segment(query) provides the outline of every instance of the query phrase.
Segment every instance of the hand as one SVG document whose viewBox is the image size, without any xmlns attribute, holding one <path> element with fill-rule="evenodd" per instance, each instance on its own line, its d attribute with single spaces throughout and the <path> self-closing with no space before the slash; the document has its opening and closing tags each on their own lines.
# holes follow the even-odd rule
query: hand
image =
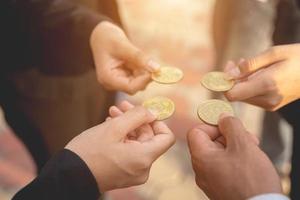
<svg viewBox="0 0 300 200">
<path fill-rule="evenodd" d="M 160 66 L 152 60 L 140 50 L 131 43 L 123 31 L 117 26 L 109 22 L 101 22 L 93 31 L 91 38 L 91 46 L 95 62 L 98 81 L 107 89 L 112 90 L 117 90 L 132 94 L 144 89 L 151 80 L 151 72 L 158 71 Z"/>
<path fill-rule="evenodd" d="M 229 62 L 225 70 L 229 75 L 237 80 L 237 84 L 231 90 L 226 93 L 227 98 L 232 101 L 242 101 L 265 108 L 267 110 L 274 111 L 300 98 L 300 59 L 299 55 L 300 49 L 300 44 L 296 44 L 292 45 L 276 46 L 253 58 L 246 60 L 241 60 L 238 68 L 233 62 Z"/>
<path fill-rule="evenodd" d="M 193 166 L 196 176 L 196 183 L 208 196 L 211 200 L 236 200 L 247 199 L 260 194 L 271 193 L 282 193 L 279 177 L 276 172 L 271 162 L 265 154 L 261 151 L 253 138 L 245 129 L 240 121 L 233 117 L 223 115 L 219 122 L 219 128 L 203 124 L 191 130 L 188 134 L 188 142 Z"/>
<path fill-rule="evenodd" d="M 123 113 L 116 107 L 110 108 L 113 118 L 109 118 L 106 122 L 84 132 L 72 140 L 66 147 L 68 149 L 74 152 L 82 158 L 86 163 L 96 179 L 101 192 L 103 192 L 114 189 L 127 187 L 141 184 L 147 181 L 152 163 L 161 155 L 169 149 L 175 143 L 175 137 L 167 126 L 162 122 L 153 121 L 157 118 L 143 107 L 134 107 L 127 102 L 122 103 L 121 110 L 127 111 Z M 116 108 L 119 113 L 114 113 Z M 135 139 L 131 134 L 135 133 Z"/>
</svg>

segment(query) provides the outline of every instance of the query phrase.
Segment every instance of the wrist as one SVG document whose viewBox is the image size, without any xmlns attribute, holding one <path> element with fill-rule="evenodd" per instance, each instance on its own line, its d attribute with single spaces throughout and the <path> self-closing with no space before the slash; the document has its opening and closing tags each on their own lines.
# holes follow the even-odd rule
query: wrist
<svg viewBox="0 0 300 200">
<path fill-rule="evenodd" d="M 98 23 L 93 30 L 90 37 L 90 46 L 94 46 L 93 45 L 98 43 L 99 42 L 99 38 L 103 38 L 103 36 L 108 35 L 110 35 L 112 30 L 117 30 L 121 33 L 124 34 L 124 33 L 120 27 L 119 27 L 115 24 L 109 21 L 103 21 L 99 23 Z"/>
</svg>

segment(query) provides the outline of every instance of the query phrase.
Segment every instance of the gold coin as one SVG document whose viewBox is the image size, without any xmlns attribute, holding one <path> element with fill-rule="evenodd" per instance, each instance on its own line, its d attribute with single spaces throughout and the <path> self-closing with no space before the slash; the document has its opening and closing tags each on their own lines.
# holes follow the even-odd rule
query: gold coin
<svg viewBox="0 0 300 200">
<path fill-rule="evenodd" d="M 175 111 L 175 105 L 172 100 L 169 99 L 164 97 L 155 97 L 144 101 L 143 106 L 152 112 L 157 114 L 157 120 L 164 120 L 170 117 Z"/>
<path fill-rule="evenodd" d="M 152 79 L 155 81 L 159 83 L 168 84 L 176 83 L 180 81 L 183 77 L 183 73 L 181 69 L 173 67 L 161 67 L 159 72 L 156 72 L 152 74 Z"/>
<path fill-rule="evenodd" d="M 208 100 L 202 103 L 198 108 L 198 117 L 203 121 L 211 125 L 218 125 L 219 118 L 222 113 L 230 113 L 228 114 L 234 115 L 234 111 L 231 105 L 227 102 L 221 100 L 213 99 L 212 100 Z"/>
<path fill-rule="evenodd" d="M 224 92 L 230 90 L 234 86 L 234 82 L 235 81 L 226 79 L 226 74 L 222 72 L 209 72 L 202 78 L 201 82 L 204 87 L 210 90 L 218 92 Z"/>
</svg>

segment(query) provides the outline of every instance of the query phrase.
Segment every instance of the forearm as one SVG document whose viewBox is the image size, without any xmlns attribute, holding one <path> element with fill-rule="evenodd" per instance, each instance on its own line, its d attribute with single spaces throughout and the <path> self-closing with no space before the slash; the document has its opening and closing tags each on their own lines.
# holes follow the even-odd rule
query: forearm
<svg viewBox="0 0 300 200">
<path fill-rule="evenodd" d="M 83 200 L 89 199 L 91 200 L 95 200 L 99 198 L 99 192 L 96 180 L 83 160 L 73 152 L 68 150 L 63 150 L 49 161 L 45 166 L 39 175 L 33 181 L 20 191 L 13 197 L 13 200 L 33 200 L 31 199 L 52 200 L 54 199 L 59 200 L 66 200 L 70 199 Z"/>
</svg>

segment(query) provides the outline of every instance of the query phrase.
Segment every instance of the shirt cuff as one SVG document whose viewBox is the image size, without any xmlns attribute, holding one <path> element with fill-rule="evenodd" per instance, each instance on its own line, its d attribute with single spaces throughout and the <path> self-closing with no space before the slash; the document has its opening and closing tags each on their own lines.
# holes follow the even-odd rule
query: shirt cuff
<svg viewBox="0 0 300 200">
<path fill-rule="evenodd" d="M 271 193 L 269 194 L 264 194 L 253 197 L 248 199 L 249 200 L 290 200 L 289 198 L 281 194 Z"/>
</svg>

